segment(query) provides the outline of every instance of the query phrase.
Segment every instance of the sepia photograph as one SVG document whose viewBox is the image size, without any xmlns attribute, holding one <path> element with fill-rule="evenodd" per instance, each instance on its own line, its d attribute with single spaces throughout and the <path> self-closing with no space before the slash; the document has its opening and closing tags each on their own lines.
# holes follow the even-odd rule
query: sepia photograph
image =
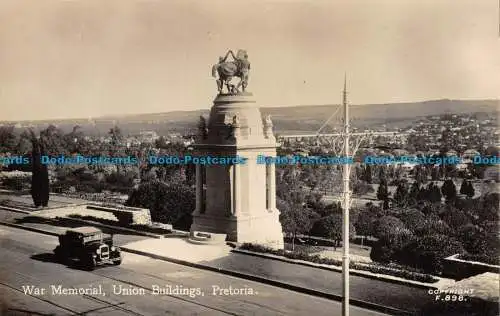
<svg viewBox="0 0 500 316">
<path fill-rule="evenodd" d="M 0 316 L 97 316 L 226 315 L 247 316 L 301 315 L 369 316 L 385 315 L 450 316 L 497 316 L 500 308 L 500 0 L 0 0 Z"/>
</svg>

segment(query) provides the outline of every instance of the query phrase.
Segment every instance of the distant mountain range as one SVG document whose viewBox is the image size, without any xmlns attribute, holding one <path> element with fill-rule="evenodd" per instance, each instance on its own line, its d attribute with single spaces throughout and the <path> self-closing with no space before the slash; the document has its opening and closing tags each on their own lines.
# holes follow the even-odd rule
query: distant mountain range
<svg viewBox="0 0 500 316">
<path fill-rule="evenodd" d="M 420 102 L 357 105 L 350 105 L 350 115 L 353 126 L 361 128 L 372 128 L 385 124 L 391 128 L 407 126 L 420 117 L 439 115 L 448 113 L 452 114 L 467 113 L 498 113 L 500 108 L 500 100 L 455 100 L 443 99 Z M 0 122 L 4 124 L 17 123 L 23 127 L 33 125 L 37 129 L 44 128 L 49 124 L 55 124 L 67 133 L 76 125 L 80 125 L 85 133 L 94 135 L 98 134 L 105 135 L 109 129 L 116 122 L 125 134 L 134 134 L 146 130 L 152 130 L 162 135 L 174 132 L 183 133 L 196 130 L 196 126 L 200 115 L 209 115 L 209 109 L 192 111 L 175 111 L 171 112 L 108 116 L 89 119 L 76 119 L 10 122 Z M 276 133 L 291 133 L 318 130 L 337 109 L 341 105 L 306 105 L 302 106 L 282 107 L 261 107 L 262 115 L 272 115 Z M 341 128 L 342 108 L 337 113 L 325 128 L 324 132 L 332 131 L 335 127 Z"/>
</svg>

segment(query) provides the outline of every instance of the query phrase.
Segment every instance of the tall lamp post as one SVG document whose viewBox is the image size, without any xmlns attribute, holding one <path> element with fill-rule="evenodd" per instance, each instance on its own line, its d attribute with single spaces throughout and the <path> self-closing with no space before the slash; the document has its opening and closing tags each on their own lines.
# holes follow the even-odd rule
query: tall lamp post
<svg viewBox="0 0 500 316">
<path fill-rule="evenodd" d="M 343 223 L 342 236 L 343 244 L 342 267 L 342 297 L 343 295 L 342 304 L 342 316 L 349 316 L 349 239 L 349 217 L 350 195 L 349 183 L 350 179 L 350 165 L 347 160 L 343 166 Z M 344 80 L 343 100 L 344 114 L 344 149 L 343 147 L 344 155 L 344 159 L 348 159 L 349 155 L 349 114 L 347 101 L 346 82 L 346 74 Z"/>
</svg>

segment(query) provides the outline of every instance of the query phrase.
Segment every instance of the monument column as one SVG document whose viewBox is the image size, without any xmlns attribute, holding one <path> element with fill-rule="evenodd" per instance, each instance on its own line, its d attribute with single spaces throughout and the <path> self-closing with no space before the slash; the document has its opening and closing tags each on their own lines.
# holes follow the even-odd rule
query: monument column
<svg viewBox="0 0 500 316">
<path fill-rule="evenodd" d="M 270 163 L 272 164 L 267 165 L 268 172 L 267 177 L 267 184 L 268 182 L 267 189 L 268 190 L 267 195 L 269 200 L 269 204 L 268 211 L 273 213 L 276 209 L 276 190 L 275 167 L 274 163 Z"/>
<path fill-rule="evenodd" d="M 241 201 L 240 186 L 241 188 L 240 181 L 240 175 L 241 173 L 239 164 L 234 164 L 232 168 L 233 168 L 232 178 L 233 196 L 233 201 L 232 199 L 233 207 L 233 213 L 232 215 L 237 218 L 240 214 L 241 210 Z"/>
<path fill-rule="evenodd" d="M 202 173 L 202 169 L 200 164 L 196 164 L 196 172 L 195 170 L 196 176 L 196 207 L 195 214 L 200 214 L 202 209 L 203 197 L 203 188 Z"/>
</svg>

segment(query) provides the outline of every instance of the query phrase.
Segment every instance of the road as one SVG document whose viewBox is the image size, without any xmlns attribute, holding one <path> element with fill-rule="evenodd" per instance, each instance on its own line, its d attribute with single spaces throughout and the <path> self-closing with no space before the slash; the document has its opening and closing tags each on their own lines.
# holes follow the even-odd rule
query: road
<svg viewBox="0 0 500 316">
<path fill-rule="evenodd" d="M 2 299 L 0 314 L 7 315 L 151 315 L 340 315 L 341 303 L 258 283 L 136 255 L 125 253 L 123 264 L 118 267 L 109 266 L 89 272 L 55 263 L 51 254 L 52 249 L 57 245 L 57 239 L 54 237 L 0 225 L 0 247 L 2 251 L 2 259 L 0 263 L 0 295 Z M 67 288 L 95 288 L 102 286 L 104 295 L 65 295 L 52 293 L 52 285 Z M 165 289 L 166 285 L 187 289 L 200 289 L 190 295 L 152 295 L 153 284 Z M 382 314 L 351 306 L 351 316 L 382 315 Z M 30 285 L 47 291 L 43 296 L 38 293 L 24 294 L 23 288 Z M 214 286 L 223 289 L 243 289 L 240 294 L 228 295 L 228 291 L 214 290 Z M 121 286 L 137 295 L 123 295 L 128 293 L 112 293 Z"/>
</svg>

